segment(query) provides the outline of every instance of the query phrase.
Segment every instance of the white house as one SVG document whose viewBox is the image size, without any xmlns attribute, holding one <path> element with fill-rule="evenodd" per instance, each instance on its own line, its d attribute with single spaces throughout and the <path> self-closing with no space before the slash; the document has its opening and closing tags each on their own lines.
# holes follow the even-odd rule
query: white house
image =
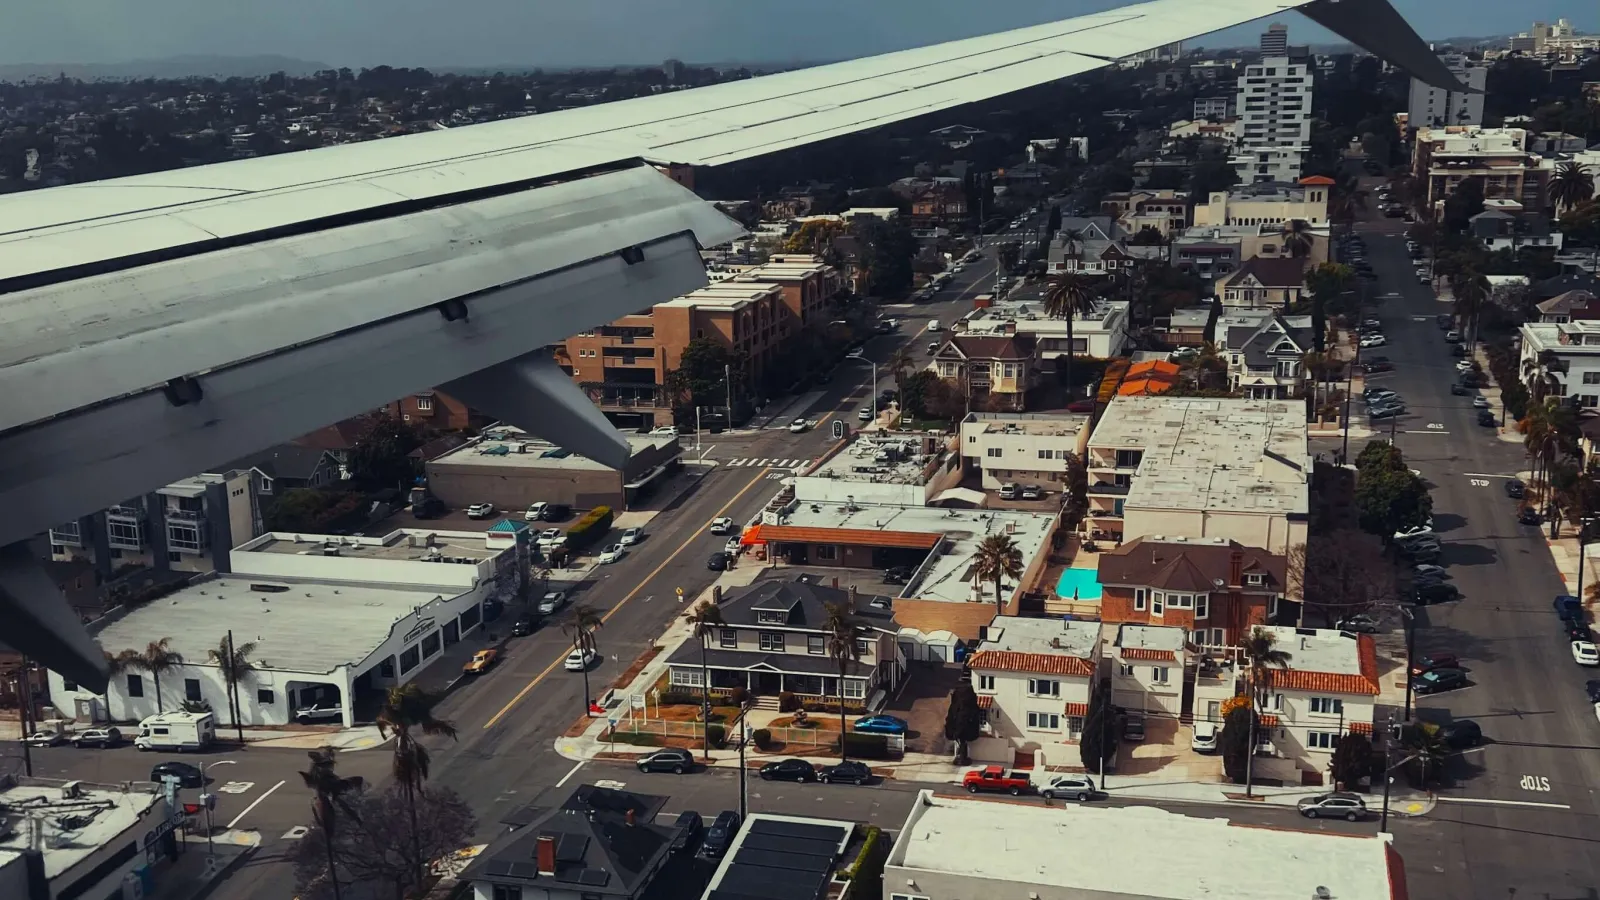
<svg viewBox="0 0 1600 900">
<path fill-rule="evenodd" d="M 983 639 L 968 663 L 980 706 L 986 710 L 985 734 L 968 749 L 974 759 L 1022 766 L 1075 765 L 1079 758 L 1078 743 L 1087 714 L 1092 685 L 1101 655 L 1100 623 L 999 616 L 987 628 Z"/>
<path fill-rule="evenodd" d="M 1600 406 L 1600 320 L 1582 319 L 1559 323 L 1528 323 L 1521 326 L 1520 371 L 1524 372 L 1531 393 L 1540 379 L 1548 379 L 1550 383 L 1544 390 L 1546 396 L 1574 398 L 1578 408 L 1591 409 Z"/>
<path fill-rule="evenodd" d="M 231 551 L 231 572 L 200 580 L 156 603 L 117 610 L 88 626 L 99 643 L 114 655 L 164 640 L 183 662 L 160 675 L 133 666 L 112 677 L 107 695 L 95 695 L 52 672 L 49 693 L 64 717 L 82 724 L 107 721 L 132 722 L 188 702 L 210 704 L 220 727 L 231 724 L 227 683 L 215 655 L 230 632 L 236 646 L 253 645 L 247 657 L 254 668 L 239 681 L 238 697 L 243 725 L 281 725 L 298 720 L 297 711 L 313 706 L 332 706 L 346 727 L 352 726 L 356 695 L 406 683 L 441 658 L 445 649 L 482 625 L 484 601 L 513 597 L 527 578 L 526 526 L 504 521 L 488 533 L 399 530 L 380 538 L 268 533 Z"/>
<path fill-rule="evenodd" d="M 984 413 L 969 413 L 961 424 L 960 451 L 966 466 L 980 470 L 982 487 L 993 491 L 1008 482 L 1038 485 L 1050 493 L 1065 490 L 1069 459 L 1075 456 L 1081 459 L 1088 439 L 1090 417 L 1079 414 Z"/>
<path fill-rule="evenodd" d="M 1255 770 L 1259 776 L 1283 779 L 1286 783 L 1325 784 L 1333 752 L 1340 738 L 1349 733 L 1372 734 L 1375 702 L 1381 688 L 1376 646 L 1371 636 L 1351 634 L 1332 629 L 1300 629 L 1284 626 L 1268 626 L 1263 629 L 1276 637 L 1275 647 L 1289 654 L 1287 668 L 1269 670 L 1267 699 L 1261 718 L 1264 740 L 1271 742 L 1271 757 L 1259 757 Z"/>
<path fill-rule="evenodd" d="M 1177 718 L 1182 713 L 1185 666 L 1187 661 L 1187 631 L 1182 627 L 1123 624 L 1118 626 L 1113 645 L 1108 651 L 1111 658 L 1113 704 L 1124 709 Z"/>
</svg>

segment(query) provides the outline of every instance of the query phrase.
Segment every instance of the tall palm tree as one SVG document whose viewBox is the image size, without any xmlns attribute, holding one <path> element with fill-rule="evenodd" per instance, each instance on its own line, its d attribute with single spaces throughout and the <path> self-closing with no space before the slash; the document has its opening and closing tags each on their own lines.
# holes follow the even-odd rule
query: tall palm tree
<svg viewBox="0 0 1600 900">
<path fill-rule="evenodd" d="M 1558 211 L 1571 209 L 1593 197 L 1595 193 L 1595 184 L 1593 176 L 1579 163 L 1570 161 L 1559 164 L 1550 181 L 1550 196 Z"/>
<path fill-rule="evenodd" d="M 184 659 L 181 654 L 170 649 L 170 637 L 164 637 L 156 641 L 150 642 L 140 656 L 138 668 L 150 674 L 154 683 L 158 710 L 158 714 L 164 711 L 160 683 L 162 675 L 177 669 L 183 665 Z"/>
<path fill-rule="evenodd" d="M 847 759 L 845 695 L 845 687 L 848 664 L 859 660 L 861 654 L 855 641 L 861 626 L 849 604 L 829 603 L 825 605 L 825 618 L 822 624 L 825 652 L 836 661 L 838 668 L 837 694 L 840 707 L 840 747 L 841 761 Z"/>
<path fill-rule="evenodd" d="M 974 577 L 980 580 L 993 580 L 996 592 L 997 615 L 1005 615 L 1005 599 L 1003 591 L 1003 581 L 1004 577 L 1020 578 L 1025 570 L 1023 558 L 1019 549 L 1008 535 L 1001 533 L 987 535 L 980 544 L 974 556 Z"/>
<path fill-rule="evenodd" d="M 1294 259 L 1304 259 L 1310 255 L 1314 245 L 1314 237 L 1311 224 L 1302 219 L 1292 219 L 1283 223 L 1280 233 L 1283 241 L 1285 251 Z"/>
<path fill-rule="evenodd" d="M 707 658 L 710 645 L 720 628 L 727 624 L 718 606 L 710 601 L 702 601 L 686 618 L 693 628 L 694 635 L 700 640 L 702 653 L 702 677 L 703 711 L 709 711 L 711 707 L 709 688 L 709 670 Z M 704 757 L 709 762 L 710 741 L 709 736 L 709 718 L 707 718 L 707 738 L 704 742 Z"/>
<path fill-rule="evenodd" d="M 572 641 L 572 647 L 584 657 L 599 653 L 595 632 L 604 624 L 603 619 L 596 609 L 586 604 L 578 604 L 572 611 L 561 631 Z M 589 665 L 583 665 L 585 707 L 586 713 L 593 704 L 589 680 Z"/>
<path fill-rule="evenodd" d="M 1419 773 L 1419 784 L 1425 785 L 1437 776 L 1452 751 L 1438 725 L 1430 723 L 1419 723 L 1407 731 L 1403 739 L 1403 749 L 1410 761 L 1414 762 Z"/>
<path fill-rule="evenodd" d="M 257 646 L 256 641 L 233 645 L 228 634 L 220 638 L 218 648 L 208 652 L 212 662 L 218 666 L 227 687 L 229 711 L 238 732 L 238 738 L 242 743 L 242 711 L 238 698 L 238 684 L 256 669 L 249 658 Z"/>
<path fill-rule="evenodd" d="M 1247 796 L 1251 796 L 1253 789 L 1253 779 L 1249 773 L 1255 753 L 1254 725 L 1257 713 L 1266 705 L 1270 692 L 1272 670 L 1287 668 L 1292 654 L 1276 648 L 1276 635 L 1257 626 L 1253 629 L 1241 648 L 1243 657 L 1249 676 L 1255 711 L 1252 715 L 1246 778 Z"/>
<path fill-rule="evenodd" d="M 341 892 L 336 870 L 335 839 L 341 814 L 359 822 L 359 816 L 352 799 L 364 789 L 364 779 L 359 776 L 343 777 L 336 772 L 336 750 L 330 746 L 317 750 L 307 751 L 311 762 L 308 770 L 299 772 L 305 784 L 314 794 L 312 807 L 314 822 L 322 829 L 327 854 L 328 876 L 334 899 L 339 900 Z"/>
<path fill-rule="evenodd" d="M 1455 299 L 1455 313 L 1469 333 L 1469 343 L 1476 343 L 1478 320 L 1482 310 L 1492 294 L 1492 286 L 1486 277 L 1470 269 L 1464 269 L 1451 279 L 1452 289 Z"/>
<path fill-rule="evenodd" d="M 1073 321 L 1077 315 L 1087 313 L 1092 310 L 1096 287 L 1092 281 L 1084 276 L 1069 273 L 1049 276 L 1043 296 L 1044 309 L 1047 315 L 1065 319 L 1067 326 L 1066 378 L 1069 392 L 1073 389 L 1073 366 L 1074 348 Z"/>
<path fill-rule="evenodd" d="M 428 861 L 422 858 L 416 808 L 416 796 L 423 791 L 423 782 L 428 778 L 431 760 L 430 752 L 420 742 L 421 735 L 445 735 L 455 740 L 458 731 L 453 723 L 432 716 L 432 708 L 436 700 L 414 683 L 389 688 L 376 717 L 376 723 L 382 736 L 393 735 L 395 739 L 392 763 L 392 772 L 397 782 L 405 788 L 410 816 L 413 864 L 417 866 L 415 877 L 420 883 L 423 865 Z"/>
</svg>

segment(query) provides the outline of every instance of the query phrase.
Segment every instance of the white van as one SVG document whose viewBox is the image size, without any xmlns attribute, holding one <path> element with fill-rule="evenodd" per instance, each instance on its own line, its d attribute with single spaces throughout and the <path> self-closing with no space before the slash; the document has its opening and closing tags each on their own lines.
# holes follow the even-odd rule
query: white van
<svg viewBox="0 0 1600 900">
<path fill-rule="evenodd" d="M 928 332 L 938 332 L 942 331 L 942 326 L 939 320 L 934 319 L 929 321 L 927 328 Z"/>
<path fill-rule="evenodd" d="M 203 750 L 215 740 L 215 719 L 212 713 L 191 713 L 174 711 L 148 717 L 140 722 L 140 731 L 133 744 L 140 751 L 164 750 L 191 751 Z"/>
</svg>

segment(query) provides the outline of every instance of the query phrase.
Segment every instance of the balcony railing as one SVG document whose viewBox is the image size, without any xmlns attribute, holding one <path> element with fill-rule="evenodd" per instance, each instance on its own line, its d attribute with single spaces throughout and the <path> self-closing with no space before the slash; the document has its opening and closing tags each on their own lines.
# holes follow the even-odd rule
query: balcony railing
<svg viewBox="0 0 1600 900">
<path fill-rule="evenodd" d="M 137 507 L 118 505 L 108 507 L 106 511 L 107 516 L 113 518 L 138 520 L 142 520 L 143 516 L 143 511 Z"/>
<path fill-rule="evenodd" d="M 166 531 L 168 549 L 181 552 L 199 553 L 205 550 L 209 543 L 209 536 L 204 518 L 200 517 L 196 519 L 168 520 Z"/>
<path fill-rule="evenodd" d="M 1087 494 L 1093 495 L 1126 496 L 1129 492 L 1131 486 L 1105 482 L 1097 482 L 1087 486 Z"/>
<path fill-rule="evenodd" d="M 53 544 L 83 547 L 81 532 L 78 524 L 75 522 L 50 528 L 50 539 Z"/>
<path fill-rule="evenodd" d="M 165 511 L 165 518 L 169 520 L 181 520 L 194 522 L 203 521 L 205 517 L 203 511 L 199 510 L 192 510 L 172 507 L 168 507 Z"/>
</svg>

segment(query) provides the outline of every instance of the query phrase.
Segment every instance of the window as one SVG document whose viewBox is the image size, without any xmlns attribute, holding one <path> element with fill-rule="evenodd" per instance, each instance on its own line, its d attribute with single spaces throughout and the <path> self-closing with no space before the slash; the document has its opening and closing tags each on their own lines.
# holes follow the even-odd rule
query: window
<svg viewBox="0 0 1600 900">
<path fill-rule="evenodd" d="M 823 655 L 826 651 L 825 644 L 826 640 L 824 635 L 807 635 L 807 650 L 809 654 L 816 655 Z"/>
<path fill-rule="evenodd" d="M 865 697 L 866 689 L 866 682 L 861 679 L 846 679 L 844 687 L 844 695 L 846 699 L 860 699 Z"/>
<path fill-rule="evenodd" d="M 1600 371 L 1587 371 L 1582 373 L 1582 384 L 1589 385 L 1600 384 Z"/>
<path fill-rule="evenodd" d="M 699 669 L 673 668 L 670 672 L 670 683 L 675 686 L 698 687 L 702 686 L 702 674 Z"/>
<path fill-rule="evenodd" d="M 1154 617 L 1163 615 L 1164 607 L 1164 595 L 1159 592 L 1152 592 L 1151 599 L 1151 613 Z"/>
<path fill-rule="evenodd" d="M 1137 611 L 1143 611 L 1146 607 L 1146 589 L 1142 588 L 1136 588 L 1134 598 L 1134 609 Z"/>
<path fill-rule="evenodd" d="M 419 412 L 428 412 L 433 410 L 433 398 L 426 396 L 418 396 L 416 399 L 416 406 Z"/>
<path fill-rule="evenodd" d="M 855 642 L 855 649 L 858 655 L 863 656 L 869 655 L 872 650 L 871 643 L 865 639 L 857 639 Z"/>
<path fill-rule="evenodd" d="M 142 546 L 142 535 L 140 525 L 136 522 L 130 522 L 110 519 L 107 523 L 107 532 L 109 541 L 113 544 L 131 548 L 136 548 Z"/>
<path fill-rule="evenodd" d="M 1045 679 L 1028 679 L 1028 692 L 1030 696 L 1045 696 L 1060 697 L 1060 681 Z"/>
<path fill-rule="evenodd" d="M 759 636 L 759 648 L 763 651 L 782 652 L 784 649 L 784 634 L 775 632 L 761 632 Z"/>
<path fill-rule="evenodd" d="M 819 561 L 837 561 L 838 557 L 838 548 L 834 545 L 819 545 L 815 547 L 816 552 L 816 556 Z"/>
<path fill-rule="evenodd" d="M 1055 731 L 1059 731 L 1059 715 L 1053 713 L 1027 712 L 1027 727 L 1031 729 Z"/>
<path fill-rule="evenodd" d="M 1260 586 L 1264 584 L 1264 575 L 1257 573 L 1253 573 L 1245 575 L 1245 585 Z"/>
<path fill-rule="evenodd" d="M 738 635 L 736 630 L 731 628 L 721 628 L 719 636 L 719 645 L 723 648 L 736 648 L 738 643 L 737 639 Z"/>
<path fill-rule="evenodd" d="M 1156 684 L 1167 684 L 1169 680 L 1170 667 L 1152 667 L 1152 682 Z"/>
<path fill-rule="evenodd" d="M 1209 595 L 1198 595 L 1194 598 L 1195 620 L 1208 618 L 1209 612 Z"/>
<path fill-rule="evenodd" d="M 1072 716 L 1067 716 L 1067 731 L 1069 739 L 1078 739 L 1082 733 L 1084 721 L 1084 717 Z"/>
<path fill-rule="evenodd" d="M 1169 595 L 1168 600 L 1168 605 L 1174 608 L 1188 609 L 1193 608 L 1194 600 L 1193 595 L 1181 594 L 1183 595 Z"/>
<path fill-rule="evenodd" d="M 144 697 L 142 678 L 139 674 L 127 674 L 127 692 L 130 698 L 140 698 Z"/>
<path fill-rule="evenodd" d="M 423 639 L 420 646 L 423 658 L 430 658 L 441 651 L 441 640 L 440 633 L 436 631 Z"/>
<path fill-rule="evenodd" d="M 259 492 L 263 494 L 273 494 L 273 479 L 266 476 L 261 476 L 260 483 Z"/>
<path fill-rule="evenodd" d="M 759 624 L 765 624 L 780 625 L 787 624 L 787 613 L 784 611 L 770 610 L 758 610 L 757 616 Z"/>
<path fill-rule="evenodd" d="M 995 690 L 995 677 L 991 675 L 977 675 L 977 690 L 990 691 Z"/>
<path fill-rule="evenodd" d="M 1119 675 L 1122 677 L 1133 677 L 1134 675 L 1135 667 L 1131 664 L 1119 664 Z"/>
<path fill-rule="evenodd" d="M 1003 454 L 1003 448 L 995 447 L 986 448 L 986 452 L 985 454 L 987 458 L 1000 458 Z"/>
<path fill-rule="evenodd" d="M 1046 449 L 1039 449 L 1037 452 L 1037 459 L 1049 460 L 1053 458 L 1053 454 L 1052 450 Z"/>
<path fill-rule="evenodd" d="M 400 673 L 405 674 L 418 666 L 420 659 L 420 654 L 418 648 L 414 646 L 403 651 L 400 655 Z"/>
<path fill-rule="evenodd" d="M 190 701 L 198 702 L 202 700 L 200 681 L 194 678 L 186 678 L 184 681 L 185 695 L 186 699 Z"/>
<path fill-rule="evenodd" d="M 888 900 L 929 900 L 928 897 L 921 895 L 915 895 L 900 893 L 891 893 Z M 494 900 L 499 900 L 499 898 L 494 898 Z"/>
<path fill-rule="evenodd" d="M 1311 749 L 1332 750 L 1337 740 L 1337 734 L 1330 732 L 1314 732 L 1307 732 L 1306 746 Z"/>
<path fill-rule="evenodd" d="M 1342 699 L 1327 697 L 1311 697 L 1310 702 L 1310 711 L 1315 714 L 1338 715 L 1343 715 Z"/>
<path fill-rule="evenodd" d="M 258 705 L 267 706 L 275 705 L 275 696 L 273 691 L 269 689 L 257 689 L 257 699 Z"/>
<path fill-rule="evenodd" d="M 78 690 L 76 683 L 70 680 L 63 678 L 63 690 L 69 692 L 74 692 Z"/>
<path fill-rule="evenodd" d="M 523 900 L 521 887 L 517 886 L 496 885 L 492 885 L 492 895 L 491 900 Z"/>
</svg>

